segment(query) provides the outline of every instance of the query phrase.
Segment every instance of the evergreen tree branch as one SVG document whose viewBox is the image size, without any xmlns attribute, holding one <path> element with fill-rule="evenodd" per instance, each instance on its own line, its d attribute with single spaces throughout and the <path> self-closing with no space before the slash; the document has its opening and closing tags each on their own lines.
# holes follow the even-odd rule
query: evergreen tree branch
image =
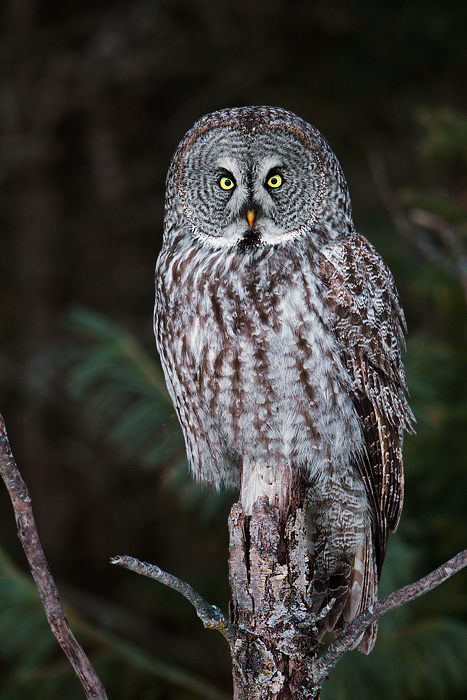
<svg viewBox="0 0 467 700">
<path fill-rule="evenodd" d="M 9 494 L 15 514 L 18 535 L 23 547 L 51 629 L 62 649 L 69 660 L 83 687 L 87 698 L 94 700 L 108 700 L 103 686 L 82 648 L 74 636 L 69 626 L 61 603 L 59 594 L 48 565 L 38 534 L 33 514 L 29 493 L 16 464 L 10 447 L 3 417 L 0 414 L 0 472 Z"/>
</svg>

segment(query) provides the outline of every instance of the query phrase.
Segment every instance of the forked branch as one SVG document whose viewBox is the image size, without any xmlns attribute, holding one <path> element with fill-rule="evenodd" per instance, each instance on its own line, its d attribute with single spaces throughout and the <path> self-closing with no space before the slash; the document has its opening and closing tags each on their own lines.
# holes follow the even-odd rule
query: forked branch
<svg viewBox="0 0 467 700">
<path fill-rule="evenodd" d="M 374 622 L 387 613 L 427 593 L 467 566 L 467 548 L 432 572 L 415 582 L 401 588 L 375 603 L 358 615 L 353 621 L 334 641 L 321 656 L 314 656 L 309 661 L 309 669 L 308 682 L 302 686 L 302 695 L 296 697 L 318 697 L 325 678 L 347 651 L 351 650 L 363 632 Z M 150 565 L 128 556 L 120 556 L 112 558 L 113 563 L 159 581 L 184 595 L 192 604 L 205 627 L 218 630 L 227 638 L 234 661 L 235 648 L 242 649 L 241 638 L 248 634 L 250 645 L 255 635 L 242 628 L 237 628 L 226 620 L 217 607 L 209 604 L 189 584 L 163 571 L 156 566 Z M 262 640 L 257 639 L 259 646 Z"/>
</svg>

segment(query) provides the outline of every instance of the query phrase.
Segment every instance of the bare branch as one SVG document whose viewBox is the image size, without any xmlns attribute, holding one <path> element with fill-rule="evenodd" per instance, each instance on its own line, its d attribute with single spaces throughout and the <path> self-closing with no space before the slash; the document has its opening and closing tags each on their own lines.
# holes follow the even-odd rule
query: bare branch
<svg viewBox="0 0 467 700">
<path fill-rule="evenodd" d="M 67 621 L 54 580 L 49 569 L 45 555 L 40 542 L 35 523 L 28 489 L 19 472 L 10 448 L 3 418 L 0 414 L 0 472 L 11 498 L 17 524 L 18 535 L 23 547 L 51 629 L 62 649 L 71 663 L 84 689 L 87 698 L 95 700 L 107 700 L 107 696 L 104 688 L 82 648 L 74 636 Z"/>
<path fill-rule="evenodd" d="M 124 555 L 111 557 L 111 563 L 121 566 L 137 573 L 154 579 L 174 590 L 182 594 L 193 606 L 199 618 L 202 622 L 205 628 L 215 629 L 219 631 L 231 642 L 235 635 L 235 629 L 224 617 L 218 607 L 210 604 L 189 584 L 171 574 L 164 571 L 157 566 L 139 560 L 130 556 Z"/>
<path fill-rule="evenodd" d="M 329 672 L 349 649 L 351 649 L 364 630 L 383 615 L 427 593 L 445 581 L 463 568 L 467 566 L 467 549 L 455 556 L 432 572 L 416 582 L 407 585 L 383 598 L 370 606 L 356 617 L 352 622 L 321 656 L 317 661 L 318 669 L 318 676 L 317 680 L 322 682 Z"/>
<path fill-rule="evenodd" d="M 319 694 L 324 681 L 346 652 L 354 648 L 356 642 L 367 627 L 387 613 L 427 593 L 467 566 L 467 549 L 466 549 L 432 572 L 419 580 L 396 591 L 375 603 L 358 615 L 353 621 L 334 641 L 321 656 L 311 655 L 308 660 L 308 679 L 303 678 L 297 689 L 297 698 L 319 698 Z M 219 630 L 226 638 L 230 646 L 234 667 L 238 666 L 247 676 L 246 680 L 251 698 L 258 682 L 259 670 L 263 671 L 265 659 L 270 675 L 278 670 L 274 661 L 274 656 L 264 645 L 262 637 L 243 625 L 237 627 L 227 621 L 217 607 L 206 602 L 203 597 L 187 583 L 153 565 L 147 564 L 129 556 L 118 556 L 111 559 L 112 563 L 152 578 L 180 593 L 192 604 L 205 627 Z M 254 651 L 255 682 L 247 675 L 248 667 L 241 667 L 248 659 L 244 652 L 245 646 Z M 277 697 L 274 693 L 263 697 Z M 292 663 L 297 663 L 295 658 Z"/>
</svg>

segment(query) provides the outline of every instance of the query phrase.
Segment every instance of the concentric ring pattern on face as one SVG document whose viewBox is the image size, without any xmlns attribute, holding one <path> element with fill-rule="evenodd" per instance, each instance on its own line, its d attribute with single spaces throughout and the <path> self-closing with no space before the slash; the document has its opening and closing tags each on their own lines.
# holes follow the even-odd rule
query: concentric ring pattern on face
<svg viewBox="0 0 467 700">
<path fill-rule="evenodd" d="M 312 152 L 286 130 L 276 129 L 265 131 L 258 130 L 252 133 L 232 127 L 215 127 L 202 133 L 186 152 L 182 165 L 180 183 L 180 192 L 186 213 L 194 229 L 202 234 L 216 238 L 225 238 L 224 244 L 228 244 L 230 238 L 233 246 L 248 225 L 245 213 L 250 210 L 255 210 L 255 227 L 260 234 L 264 232 L 264 242 L 280 242 L 281 233 L 288 239 L 293 232 L 308 224 L 320 192 L 322 175 L 320 165 Z"/>
</svg>

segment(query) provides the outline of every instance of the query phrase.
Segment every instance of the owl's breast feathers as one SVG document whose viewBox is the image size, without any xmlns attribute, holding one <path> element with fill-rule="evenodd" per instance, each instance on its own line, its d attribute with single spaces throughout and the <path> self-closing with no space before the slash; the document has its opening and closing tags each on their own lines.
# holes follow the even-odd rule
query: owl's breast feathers
<svg viewBox="0 0 467 700">
<path fill-rule="evenodd" d="M 249 251 L 205 249 L 202 245 L 184 247 L 183 242 L 162 251 L 156 271 L 155 333 L 166 379 L 184 431 L 191 467 L 196 477 L 211 484 L 239 486 L 243 475 L 245 502 L 251 505 L 266 482 L 277 482 L 276 497 L 286 499 L 286 489 L 280 489 L 281 475 L 290 469 L 301 470 L 310 479 L 310 565 L 313 570 L 314 606 L 324 607 L 332 597 L 339 601 L 321 625 L 321 635 L 328 629 L 341 629 L 376 596 L 377 572 L 381 572 L 388 532 L 397 526 L 403 499 L 402 429 L 410 430 L 413 417 L 405 397 L 405 379 L 401 356 L 405 322 L 391 274 L 372 246 L 363 237 L 353 234 L 318 250 L 296 243 Z M 359 644 L 363 651 L 371 651 L 377 631 L 373 626 Z"/>
<path fill-rule="evenodd" d="M 330 460 L 340 464 L 361 450 L 362 436 L 360 424 L 350 393 L 352 385 L 347 368 L 341 359 L 335 335 L 329 327 L 325 284 L 320 276 L 319 259 L 316 254 L 278 256 L 273 249 L 260 249 L 246 255 L 237 251 L 216 251 L 207 253 L 201 249 L 177 260 L 172 251 L 162 255 L 158 270 L 158 291 L 160 312 L 156 309 L 158 343 L 166 373 L 187 441 L 193 471 L 200 479 L 213 483 L 239 484 L 239 465 L 243 460 L 292 464 L 320 477 Z M 183 288 L 183 307 L 179 302 Z"/>
</svg>

